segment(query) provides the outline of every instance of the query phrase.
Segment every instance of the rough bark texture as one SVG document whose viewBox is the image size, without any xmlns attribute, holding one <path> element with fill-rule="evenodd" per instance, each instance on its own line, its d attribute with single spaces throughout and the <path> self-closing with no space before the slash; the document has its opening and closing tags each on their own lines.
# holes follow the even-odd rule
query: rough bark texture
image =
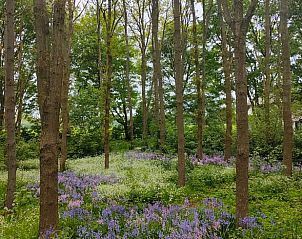
<svg viewBox="0 0 302 239">
<path fill-rule="evenodd" d="M 130 48 L 129 44 L 128 27 L 128 19 L 126 2 L 127 1 L 123 0 L 124 20 L 124 31 L 125 35 L 126 51 L 126 60 L 125 73 L 127 84 L 127 96 L 129 116 L 129 135 L 131 143 L 132 143 L 134 136 L 133 123 L 133 119 L 132 92 L 132 87 L 130 78 L 129 73 L 130 75 Z"/>
<path fill-rule="evenodd" d="M 182 68 L 183 63 L 182 56 L 182 37 L 181 32 L 180 9 L 180 0 L 173 0 L 174 5 L 173 9 L 174 19 L 174 62 L 176 93 L 176 107 L 177 107 L 176 111 L 177 115 L 176 116 L 176 120 L 178 140 L 178 186 L 183 187 L 185 184 L 185 155 L 184 148 L 185 144 L 184 129 L 183 94 L 183 72 Z"/>
<path fill-rule="evenodd" d="M 203 123 L 202 102 L 202 94 L 201 89 L 202 81 L 200 73 L 199 54 L 197 32 L 197 23 L 195 9 L 195 5 L 194 0 L 191 0 L 191 9 L 193 21 L 192 29 L 194 50 L 194 54 L 195 74 L 195 78 L 197 93 L 197 114 L 196 118 L 197 124 L 197 158 L 202 159 L 203 150 L 202 149 L 202 145 L 203 141 L 202 137 L 203 127 Z"/>
<path fill-rule="evenodd" d="M 288 176 L 292 176 L 292 162 L 293 140 L 292 113 L 291 110 L 291 74 L 290 59 L 290 55 L 289 36 L 287 23 L 289 14 L 288 9 L 289 4 L 288 0 L 281 0 L 280 9 L 280 24 L 281 42 L 282 48 L 281 46 L 282 56 L 282 68 L 283 90 L 283 122 L 284 126 L 283 147 L 283 163 L 285 166 L 284 174 Z"/>
<path fill-rule="evenodd" d="M 5 84 L 4 63 L 4 34 L 5 30 L 4 21 L 3 21 L 1 26 L 0 27 L 0 130 L 4 129 L 3 128 L 4 118 L 4 88 Z"/>
<path fill-rule="evenodd" d="M 160 63 L 161 56 L 161 52 L 159 38 L 158 34 L 159 24 L 159 1 L 157 0 L 152 0 L 152 32 L 153 54 L 153 63 L 154 71 L 153 75 L 154 79 L 154 83 L 156 87 L 154 87 L 156 108 L 155 106 L 157 116 L 155 117 L 158 119 L 159 125 L 159 141 L 160 147 L 163 151 L 165 143 L 165 122 L 164 101 L 164 97 L 163 82 L 161 70 L 161 61 Z"/>
<path fill-rule="evenodd" d="M 68 19 L 66 30 L 66 37 L 64 49 L 64 75 L 62 85 L 62 94 L 61 110 L 62 126 L 61 149 L 61 154 L 59 170 L 61 171 L 65 171 L 68 152 L 67 139 L 68 134 L 69 130 L 69 107 L 68 98 L 70 73 L 71 55 L 72 40 L 73 30 L 73 26 L 74 4 L 74 0 L 67 0 L 68 8 Z"/>
<path fill-rule="evenodd" d="M 104 101 L 105 103 L 104 108 L 105 112 L 104 117 L 104 144 L 105 164 L 105 169 L 109 169 L 109 165 L 110 139 L 110 130 L 109 132 L 110 125 L 110 107 L 111 89 L 112 67 L 112 52 L 111 48 L 112 34 L 112 30 L 111 26 L 112 22 L 112 1 L 108 0 L 108 8 L 107 10 L 108 12 L 106 20 L 106 76 L 104 84 L 104 88 L 105 92 L 104 97 L 105 97 Z"/>
<path fill-rule="evenodd" d="M 37 44 L 37 69 L 38 91 L 38 99 L 42 130 L 41 128 L 40 151 L 40 210 L 39 233 L 39 238 L 44 238 L 47 231 L 51 229 L 56 231 L 58 224 L 58 152 L 59 130 L 59 121 L 61 94 L 61 87 L 64 75 L 64 36 L 65 0 L 55 0 L 53 9 L 52 28 L 50 32 L 48 12 L 45 0 L 35 0 L 34 5 L 35 21 Z"/>
<path fill-rule="evenodd" d="M 8 172 L 8 177 L 6 194 L 5 205 L 9 210 L 13 207 L 14 195 L 16 188 L 16 153 L 15 130 L 15 95 L 14 68 L 14 45 L 15 37 L 14 28 L 14 24 L 15 0 L 6 0 L 6 25 L 5 32 L 6 30 L 5 47 L 5 127 L 7 135 L 6 142 L 6 160 Z"/>
<path fill-rule="evenodd" d="M 264 113 L 266 124 L 266 132 L 265 130 L 266 140 L 267 144 L 269 144 L 271 140 L 271 129 L 270 124 L 271 126 L 270 119 L 270 90 L 271 74 L 270 65 L 271 45 L 271 30 L 270 9 L 270 2 L 269 0 L 265 0 L 265 57 L 264 61 L 265 65 L 265 73 L 264 90 L 263 95 L 264 93 Z"/>
<path fill-rule="evenodd" d="M 222 53 L 223 67 L 225 86 L 225 93 L 226 97 L 225 101 L 226 105 L 226 128 L 225 135 L 224 154 L 224 158 L 227 162 L 230 158 L 232 153 L 232 80 L 231 76 L 232 58 L 232 54 L 230 50 L 228 50 L 228 32 L 226 26 L 226 25 L 222 16 L 221 2 L 219 0 L 218 4 L 219 14 L 221 29 L 221 41 Z"/>
<path fill-rule="evenodd" d="M 249 24 L 258 2 L 257 0 L 252 0 L 244 17 L 243 12 L 243 0 L 233 0 L 233 7 L 234 11 L 232 15 L 229 9 L 227 0 L 222 0 L 224 17 L 232 30 L 234 38 L 235 71 L 236 87 L 236 112 L 237 134 L 237 145 L 236 168 L 236 217 L 237 225 L 241 225 L 241 220 L 248 215 L 248 173 L 249 151 L 248 113 L 247 96 L 247 82 L 245 62 L 246 62 L 246 36 Z"/>
</svg>

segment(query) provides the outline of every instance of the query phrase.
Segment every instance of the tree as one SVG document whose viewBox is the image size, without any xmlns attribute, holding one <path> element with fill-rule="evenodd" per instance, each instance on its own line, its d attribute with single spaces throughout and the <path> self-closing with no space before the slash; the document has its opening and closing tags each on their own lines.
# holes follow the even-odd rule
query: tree
<svg viewBox="0 0 302 239">
<path fill-rule="evenodd" d="M 185 184 L 185 153 L 184 149 L 185 143 L 184 130 L 183 95 L 183 70 L 182 49 L 182 45 L 181 22 L 180 18 L 181 12 L 181 6 L 179 0 L 174 0 L 173 12 L 174 18 L 174 63 L 176 94 L 176 118 L 178 141 L 178 185 L 182 188 Z"/>
<path fill-rule="evenodd" d="M 155 88 L 154 86 L 155 102 L 155 117 L 159 123 L 159 128 L 160 148 L 164 150 L 165 140 L 165 125 L 164 98 L 164 94 L 161 64 L 160 60 L 161 58 L 161 53 L 158 30 L 159 31 L 159 0 L 152 0 L 152 37 L 153 69 L 153 76 L 154 82 Z"/>
<path fill-rule="evenodd" d="M 220 20 L 221 32 L 221 42 L 223 67 L 225 86 L 225 93 L 226 97 L 225 101 L 226 107 L 226 128 L 225 135 L 224 154 L 224 158 L 227 162 L 229 160 L 231 156 L 232 146 L 232 80 L 231 76 L 232 58 L 232 54 L 231 50 L 228 49 L 228 43 L 229 35 L 226 26 L 225 22 L 222 16 L 222 10 L 221 1 L 219 0 L 218 5 L 218 12 Z"/>
<path fill-rule="evenodd" d="M 4 4 L 2 5 L 0 9 L 0 17 L 1 21 L 0 30 L 0 127 L 1 131 L 3 129 L 4 119 L 4 94 L 5 82 L 4 63 L 4 43 L 5 25 L 4 15 L 5 16 Z"/>
<path fill-rule="evenodd" d="M 126 0 L 123 0 L 124 20 L 124 31 L 125 35 L 126 51 L 126 61 L 125 72 L 127 87 L 127 93 L 128 91 L 127 98 L 128 102 L 129 118 L 129 137 L 132 144 L 133 136 L 134 138 L 133 125 L 133 113 L 132 104 L 133 106 L 132 99 L 132 89 L 130 77 L 130 48 L 129 44 L 128 27 L 128 15 L 127 11 Z M 125 118 L 127 115 L 128 114 L 125 114 Z M 127 120 L 126 123 L 127 125 Z"/>
<path fill-rule="evenodd" d="M 234 38 L 235 71 L 236 87 L 236 112 L 237 134 L 237 145 L 236 168 L 236 215 L 237 225 L 240 225 L 242 219 L 246 217 L 248 213 L 248 172 L 249 150 L 248 108 L 247 103 L 247 83 L 245 61 L 246 63 L 246 36 L 251 18 L 256 8 L 258 1 L 256 0 L 251 0 L 245 15 L 244 14 L 243 0 L 233 0 L 233 13 L 230 12 L 227 0 L 222 0 L 224 18 L 230 27 L 232 31 Z"/>
<path fill-rule="evenodd" d="M 8 179 L 6 195 L 5 206 L 9 209 L 13 208 L 14 195 L 16 188 L 16 152 L 15 129 L 15 92 L 14 69 L 14 49 L 15 35 L 14 24 L 15 2 L 14 0 L 6 0 L 6 16 L 5 39 L 5 127 L 7 135 L 6 146 L 6 159 L 8 171 Z"/>
<path fill-rule="evenodd" d="M 271 72 L 270 65 L 271 45 L 271 30 L 270 9 L 270 2 L 269 0 L 265 0 L 265 60 L 264 58 L 265 64 L 265 73 L 264 90 L 263 94 L 264 104 L 264 115 L 266 122 L 266 142 L 269 144 L 271 140 L 271 129 L 270 124 L 271 126 L 270 117 L 270 93 L 271 75 L 270 77 Z"/>
<path fill-rule="evenodd" d="M 146 11 L 149 6 L 149 1 L 145 0 L 134 0 L 135 5 L 131 9 L 131 15 L 134 21 L 136 30 L 133 26 L 131 28 L 135 35 L 137 31 L 139 36 L 134 35 L 139 45 L 141 53 L 141 66 L 140 66 L 142 94 L 142 111 L 143 129 L 142 138 L 144 142 L 147 138 L 148 130 L 148 109 L 146 93 L 147 73 L 147 48 L 149 43 L 150 33 L 150 28 L 151 24 L 149 23 L 146 15 Z"/>
<path fill-rule="evenodd" d="M 108 0 L 107 5 L 107 10 L 103 6 L 101 9 L 105 23 L 106 33 L 106 76 L 104 80 L 104 143 L 105 165 L 105 169 L 109 169 L 109 162 L 110 142 L 109 144 L 110 136 L 109 128 L 110 126 L 110 102 L 111 98 L 112 70 L 112 38 L 118 23 L 123 15 L 117 16 L 117 7 L 118 1 L 116 0 L 114 1 Z"/>
<path fill-rule="evenodd" d="M 203 124 L 203 99 L 201 90 L 202 86 L 202 81 L 200 73 L 200 69 L 199 56 L 200 56 L 198 43 L 197 28 L 197 23 L 195 9 L 195 0 L 191 0 L 191 9 L 193 21 L 192 29 L 194 50 L 193 55 L 194 55 L 195 73 L 195 78 L 197 93 L 197 115 L 196 119 L 197 123 L 197 156 L 200 160 L 201 159 L 203 154 L 202 148 L 202 144 L 203 138 L 202 140 Z M 205 31 L 205 29 L 202 30 Z M 204 21 L 205 23 L 205 18 Z"/>
<path fill-rule="evenodd" d="M 287 22 L 289 14 L 288 9 L 289 4 L 287 0 L 280 0 L 280 27 L 281 39 L 282 65 L 281 70 L 282 68 L 283 90 L 283 124 L 284 128 L 283 143 L 283 163 L 285 166 L 284 174 L 288 176 L 292 176 L 292 162 L 293 140 L 292 115 L 291 108 L 291 76 L 290 55 L 289 36 Z"/>
<path fill-rule="evenodd" d="M 64 75 L 62 83 L 61 102 L 61 108 L 62 128 L 61 145 L 61 149 L 60 168 L 59 166 L 60 171 L 65 171 L 68 151 L 67 144 L 67 137 L 69 129 L 69 106 L 68 99 L 70 72 L 71 56 L 72 38 L 73 32 L 74 10 L 74 0 L 67 0 L 67 8 L 68 12 L 67 17 L 67 21 L 65 41 L 64 48 Z"/>
<path fill-rule="evenodd" d="M 39 233 L 39 238 L 44 238 L 48 230 L 56 230 L 58 223 L 58 151 L 59 129 L 59 120 L 61 101 L 61 87 L 64 75 L 64 63 L 65 9 L 65 0 L 55 0 L 53 4 L 53 16 L 51 24 L 52 29 L 50 29 L 47 6 L 45 0 L 35 0 L 34 5 L 35 23 L 37 43 L 37 69 L 38 91 L 38 100 L 41 122 L 40 157 L 40 210 Z"/>
</svg>

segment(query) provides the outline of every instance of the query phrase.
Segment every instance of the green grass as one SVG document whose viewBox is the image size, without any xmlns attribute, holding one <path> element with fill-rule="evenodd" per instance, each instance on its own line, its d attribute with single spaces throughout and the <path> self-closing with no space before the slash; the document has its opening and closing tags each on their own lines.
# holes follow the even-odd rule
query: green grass
<svg viewBox="0 0 302 239">
<path fill-rule="evenodd" d="M 119 183 L 112 185 L 100 185 L 98 189 L 103 197 L 115 199 L 126 196 L 128 203 L 133 203 L 139 206 L 156 201 L 161 201 L 166 204 L 182 202 L 186 198 L 197 204 L 203 199 L 209 197 L 221 198 L 233 213 L 235 209 L 235 168 L 216 166 L 210 166 L 196 167 L 187 174 L 187 186 L 180 189 L 176 187 L 177 172 L 176 167 L 176 160 L 174 159 L 169 167 L 159 162 L 140 160 L 128 160 L 121 154 L 112 154 L 110 161 L 110 170 L 104 170 L 103 157 L 92 157 L 68 161 L 67 168 L 81 174 L 114 174 L 120 179 Z M 302 238 L 302 175 L 297 173 L 290 179 L 278 174 L 265 175 L 252 173 L 250 178 L 249 197 L 249 203 L 250 215 L 256 215 L 260 211 L 264 212 L 277 226 L 266 223 L 265 230 L 260 238 L 288 238 L 297 239 Z M 20 162 L 17 177 L 17 190 L 14 212 L 5 216 L 5 210 L 0 209 L 0 239 L 15 239 L 37 238 L 39 206 L 37 201 L 26 189 L 26 184 L 39 180 L 38 160 L 27 160 Z M 4 193 L 7 175 L 5 171 L 0 171 L 0 199 L 1 209 L 4 202 Z"/>
</svg>

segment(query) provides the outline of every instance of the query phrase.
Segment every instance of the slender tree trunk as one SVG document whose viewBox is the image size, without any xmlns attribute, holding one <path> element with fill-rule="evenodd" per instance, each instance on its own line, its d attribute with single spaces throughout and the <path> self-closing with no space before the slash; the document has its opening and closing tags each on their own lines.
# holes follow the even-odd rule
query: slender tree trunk
<svg viewBox="0 0 302 239">
<path fill-rule="evenodd" d="M 195 9 L 195 5 L 194 1 L 196 0 L 191 0 L 191 9 L 193 21 L 192 33 L 193 33 L 194 56 L 195 72 L 195 78 L 197 93 L 197 118 L 196 116 L 197 124 L 197 158 L 202 159 L 203 152 L 202 148 L 203 138 L 202 136 L 203 132 L 203 118 L 202 101 L 203 103 L 202 96 L 202 88 L 201 90 L 202 80 L 200 74 L 199 54 L 197 32 L 197 23 Z M 205 31 L 205 29 L 202 30 Z M 205 10 L 204 8 L 203 11 Z"/>
<path fill-rule="evenodd" d="M 225 137 L 224 154 L 224 158 L 227 162 L 230 159 L 232 151 L 232 82 L 231 73 L 232 59 L 232 55 L 231 51 L 228 50 L 228 35 L 225 22 L 224 21 L 222 15 L 221 4 L 220 0 L 218 4 L 219 10 L 219 14 L 221 29 L 221 35 L 222 43 L 221 41 L 222 52 L 223 68 L 225 84 L 225 90 L 226 98 L 225 102 L 226 104 L 226 128 Z"/>
<path fill-rule="evenodd" d="M 73 24 L 74 4 L 74 0 L 67 0 L 68 6 L 68 20 L 66 32 L 66 42 L 64 52 L 65 53 L 64 58 L 64 76 L 62 84 L 62 98 L 61 106 L 62 128 L 61 149 L 60 168 L 59 166 L 60 171 L 65 171 L 68 152 L 67 138 L 69 129 L 69 109 L 68 98 L 70 73 L 71 55 L 72 40 L 73 30 Z"/>
<path fill-rule="evenodd" d="M 288 0 L 281 0 L 280 9 L 280 28 L 281 36 L 282 66 L 283 92 L 283 121 L 284 125 L 283 148 L 283 163 L 285 166 L 284 174 L 287 176 L 292 176 L 292 162 L 293 140 L 292 113 L 291 110 L 291 76 L 290 57 L 290 53 L 289 36 L 287 23 L 289 15 L 288 8 L 289 3 Z"/>
<path fill-rule="evenodd" d="M 23 109 L 23 99 L 24 97 L 27 78 L 27 76 L 24 76 L 22 69 L 23 65 L 22 63 L 23 61 L 23 50 L 24 40 L 22 36 L 22 34 L 20 34 L 20 36 L 18 40 L 20 42 L 19 45 L 17 52 L 18 56 L 18 68 L 17 73 L 18 71 L 18 77 L 16 95 L 15 99 L 16 105 L 16 115 L 17 113 L 15 125 L 16 137 L 19 138 L 21 131 L 21 125 Z M 22 25 L 21 23 L 20 32 L 24 31 L 23 23 Z"/>
<path fill-rule="evenodd" d="M 143 41 L 141 53 L 142 54 L 141 59 L 141 74 L 142 92 L 142 108 L 143 126 L 143 137 L 142 137 L 144 142 L 146 141 L 148 132 L 148 116 L 147 109 L 146 90 L 146 73 L 147 68 L 146 53 L 146 47 L 144 42 Z"/>
<path fill-rule="evenodd" d="M 185 184 L 185 154 L 184 147 L 185 143 L 184 130 L 184 123 L 183 100 L 183 71 L 182 67 L 183 63 L 182 54 L 182 42 L 181 27 L 180 14 L 181 16 L 180 9 L 180 0 L 173 0 L 174 6 L 173 10 L 174 18 L 174 60 L 175 76 L 176 84 L 175 82 L 176 88 L 176 107 L 177 107 L 176 111 L 177 113 L 176 118 L 178 141 L 178 186 L 183 187 Z"/>
<path fill-rule="evenodd" d="M 133 126 L 133 118 L 132 99 L 132 87 L 130 77 L 130 48 L 129 44 L 128 27 L 128 16 L 126 2 L 127 1 L 123 0 L 124 20 L 125 44 L 126 42 L 126 63 L 125 72 L 127 84 L 127 99 L 128 103 L 129 119 L 129 132 L 130 142 L 132 143 L 134 137 Z"/>
<path fill-rule="evenodd" d="M 101 89 L 102 83 L 102 61 L 101 52 L 102 54 L 101 47 L 101 25 L 100 8 L 100 1 L 102 0 L 98 0 L 96 1 L 97 7 L 96 15 L 97 23 L 97 43 L 98 53 L 97 64 L 98 74 L 97 72 L 98 82 Z"/>
<path fill-rule="evenodd" d="M 271 29 L 270 12 L 270 2 L 269 0 L 265 0 L 265 60 L 264 58 L 265 66 L 265 71 L 264 92 L 264 113 L 266 124 L 266 128 L 265 132 L 266 136 L 266 143 L 269 144 L 271 140 L 271 132 L 270 111 L 270 89 L 271 77 L 270 64 L 271 44 L 271 32 L 270 27 Z"/>
<path fill-rule="evenodd" d="M 58 152 L 59 130 L 60 100 L 61 102 L 61 87 L 64 75 L 64 31 L 65 27 L 64 23 L 65 17 L 65 0 L 54 0 L 52 27 L 52 31 L 50 31 L 48 14 L 45 0 L 35 0 L 34 4 L 35 22 L 37 42 L 37 69 L 38 91 L 38 100 L 42 127 L 40 143 L 40 210 L 39 233 L 39 238 L 44 238 L 48 230 L 56 230 L 58 225 Z M 50 46 L 50 40 L 52 40 L 51 49 Z"/>
<path fill-rule="evenodd" d="M 159 122 L 158 126 L 159 130 L 160 147 L 163 151 L 164 148 L 165 142 L 165 124 L 164 101 L 164 97 L 162 77 L 161 68 L 161 61 L 160 63 L 161 56 L 161 52 L 159 40 L 158 36 L 159 12 L 159 4 L 158 0 L 152 0 L 152 33 L 153 55 L 153 65 L 154 71 L 153 75 L 154 81 L 155 103 L 156 118 Z"/>
<path fill-rule="evenodd" d="M 111 89 L 112 67 L 112 52 L 111 48 L 112 32 L 111 26 L 112 16 L 112 1 L 108 0 L 108 18 L 106 22 L 106 57 L 107 55 L 106 64 L 106 82 L 104 83 L 105 89 L 105 95 L 104 93 L 105 101 L 105 105 L 104 110 L 105 108 L 104 123 L 104 144 L 105 164 L 105 169 L 109 169 L 109 163 L 110 141 L 110 133 L 109 129 L 110 127 L 110 107 Z"/>
<path fill-rule="evenodd" d="M 15 129 L 15 98 L 14 65 L 14 47 L 15 37 L 14 24 L 15 2 L 14 0 L 6 0 L 6 26 L 5 30 L 6 34 L 5 45 L 5 106 L 5 127 L 7 135 L 6 150 L 6 159 L 8 170 L 8 178 L 5 205 L 9 210 L 13 207 L 14 195 L 16 188 L 16 152 Z"/>
<path fill-rule="evenodd" d="M 3 128 L 4 116 L 4 100 L 5 102 L 4 96 L 5 98 L 4 93 L 4 84 L 5 78 L 0 72 L 0 130 L 4 129 Z"/>
<path fill-rule="evenodd" d="M 232 30 L 234 37 L 235 68 L 236 90 L 236 112 L 237 134 L 237 146 L 236 169 L 236 217 L 237 225 L 240 225 L 243 218 L 247 217 L 248 213 L 248 174 L 249 152 L 249 138 L 248 117 L 247 94 L 247 80 L 245 63 L 246 65 L 246 36 L 251 18 L 256 8 L 258 1 L 256 0 L 251 0 L 246 14 L 243 13 L 243 0 L 233 0 L 233 7 L 234 11 L 232 16 L 229 9 L 227 0 L 222 0 L 224 17 Z"/>
<path fill-rule="evenodd" d="M 4 73 L 1 69 L 0 74 L 0 130 L 4 129 L 3 128 L 4 120 L 4 104 L 5 98 L 4 94 L 5 82 L 5 78 Z M 2 29 L 0 36 L 0 68 L 3 69 L 4 69 L 4 64 L 3 66 L 4 60 L 4 32 Z M 3 29 L 5 29 L 4 24 L 2 25 Z"/>
</svg>

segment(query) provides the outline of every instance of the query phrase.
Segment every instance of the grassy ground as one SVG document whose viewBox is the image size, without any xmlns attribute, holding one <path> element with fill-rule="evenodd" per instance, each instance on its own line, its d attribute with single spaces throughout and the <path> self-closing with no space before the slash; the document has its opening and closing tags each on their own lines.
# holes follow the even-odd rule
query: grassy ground
<svg viewBox="0 0 302 239">
<path fill-rule="evenodd" d="M 68 161 L 68 169 L 79 174 L 92 174 L 113 175 L 119 179 L 119 183 L 111 185 L 103 184 L 98 187 L 98 191 L 102 198 L 116 200 L 126 198 L 127 202 L 142 207 L 148 203 L 160 201 L 164 204 L 182 203 L 187 197 L 193 205 L 198 205 L 205 198 L 212 197 L 221 198 L 230 212 L 234 212 L 235 198 L 235 169 L 230 167 L 208 165 L 192 168 L 188 166 L 187 186 L 180 189 L 176 187 L 177 172 L 176 167 L 176 161 L 142 160 L 128 159 L 124 154 L 112 154 L 111 159 L 110 169 L 105 171 L 102 157 L 86 158 Z M 261 238 L 289 238 L 295 239 L 302 238 L 302 173 L 296 173 L 290 180 L 279 173 L 267 174 L 256 172 L 250 172 L 250 214 L 256 216 L 262 211 L 269 219 L 264 222 L 264 229 Z M 38 227 L 38 201 L 26 187 L 30 183 L 38 182 L 38 160 L 28 160 L 20 163 L 18 173 L 18 191 L 16 195 L 16 206 L 13 213 L 5 216 L 5 210 L 0 210 L 0 238 L 6 239 L 21 238 L 19 239 L 36 238 Z M 6 176 L 5 171 L 0 171 L 0 205 L 3 205 Z M 260 238 L 259 234 L 249 238 Z"/>
</svg>

